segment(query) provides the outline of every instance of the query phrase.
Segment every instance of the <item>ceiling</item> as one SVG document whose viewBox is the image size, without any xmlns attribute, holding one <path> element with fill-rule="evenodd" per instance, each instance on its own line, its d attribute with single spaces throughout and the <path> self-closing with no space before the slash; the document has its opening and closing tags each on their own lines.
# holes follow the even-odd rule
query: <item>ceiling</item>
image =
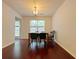
<svg viewBox="0 0 79 59">
<path fill-rule="evenodd" d="M 34 4 L 33 1 L 34 0 L 2 0 L 6 3 L 20 14 L 23 16 L 33 16 L 33 12 L 32 14 Z M 35 0 L 37 1 L 38 11 L 39 11 L 38 16 L 52 16 L 60 5 L 65 1 L 63 0 Z"/>
</svg>

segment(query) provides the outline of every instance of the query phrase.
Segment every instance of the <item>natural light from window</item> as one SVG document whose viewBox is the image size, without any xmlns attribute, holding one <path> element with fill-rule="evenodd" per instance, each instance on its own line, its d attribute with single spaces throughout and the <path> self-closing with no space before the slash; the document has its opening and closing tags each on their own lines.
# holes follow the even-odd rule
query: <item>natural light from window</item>
<svg viewBox="0 0 79 59">
<path fill-rule="evenodd" d="M 42 32 L 45 32 L 45 21 L 43 20 L 31 20 L 30 23 L 30 31 L 31 33 L 40 32 L 38 33 Z"/>
<path fill-rule="evenodd" d="M 15 22 L 15 36 L 20 36 L 20 21 L 18 20 L 16 21 Z"/>
</svg>

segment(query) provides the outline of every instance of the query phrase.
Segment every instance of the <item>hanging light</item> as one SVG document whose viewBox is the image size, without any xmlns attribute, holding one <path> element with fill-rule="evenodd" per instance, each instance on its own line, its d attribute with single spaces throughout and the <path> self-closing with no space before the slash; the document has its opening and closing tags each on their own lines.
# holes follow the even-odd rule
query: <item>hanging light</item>
<svg viewBox="0 0 79 59">
<path fill-rule="evenodd" d="M 36 0 L 33 0 L 34 5 L 33 14 L 36 15 L 38 14 L 38 10 L 36 2 Z"/>
<path fill-rule="evenodd" d="M 36 15 L 38 14 L 38 10 L 36 6 L 34 6 L 33 14 Z"/>
</svg>

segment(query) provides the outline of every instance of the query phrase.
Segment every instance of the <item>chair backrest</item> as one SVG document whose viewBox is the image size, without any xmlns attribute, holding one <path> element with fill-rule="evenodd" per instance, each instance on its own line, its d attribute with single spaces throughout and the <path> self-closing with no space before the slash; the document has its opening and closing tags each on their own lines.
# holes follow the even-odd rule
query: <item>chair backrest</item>
<svg viewBox="0 0 79 59">
<path fill-rule="evenodd" d="M 37 33 L 31 33 L 29 34 L 31 39 L 37 39 L 38 35 Z"/>
<path fill-rule="evenodd" d="M 52 38 L 53 37 L 54 37 L 56 32 L 55 31 L 51 31 L 53 32 L 50 32 Z"/>
<path fill-rule="evenodd" d="M 46 34 L 48 33 L 40 33 L 39 36 L 40 39 L 46 39 Z"/>
</svg>

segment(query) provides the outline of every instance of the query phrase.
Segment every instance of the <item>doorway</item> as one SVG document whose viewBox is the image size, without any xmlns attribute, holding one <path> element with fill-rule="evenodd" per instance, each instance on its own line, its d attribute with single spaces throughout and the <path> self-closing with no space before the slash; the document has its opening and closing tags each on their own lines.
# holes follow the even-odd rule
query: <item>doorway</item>
<svg viewBox="0 0 79 59">
<path fill-rule="evenodd" d="M 15 39 L 20 39 L 20 19 L 17 17 L 15 17 Z"/>
</svg>

